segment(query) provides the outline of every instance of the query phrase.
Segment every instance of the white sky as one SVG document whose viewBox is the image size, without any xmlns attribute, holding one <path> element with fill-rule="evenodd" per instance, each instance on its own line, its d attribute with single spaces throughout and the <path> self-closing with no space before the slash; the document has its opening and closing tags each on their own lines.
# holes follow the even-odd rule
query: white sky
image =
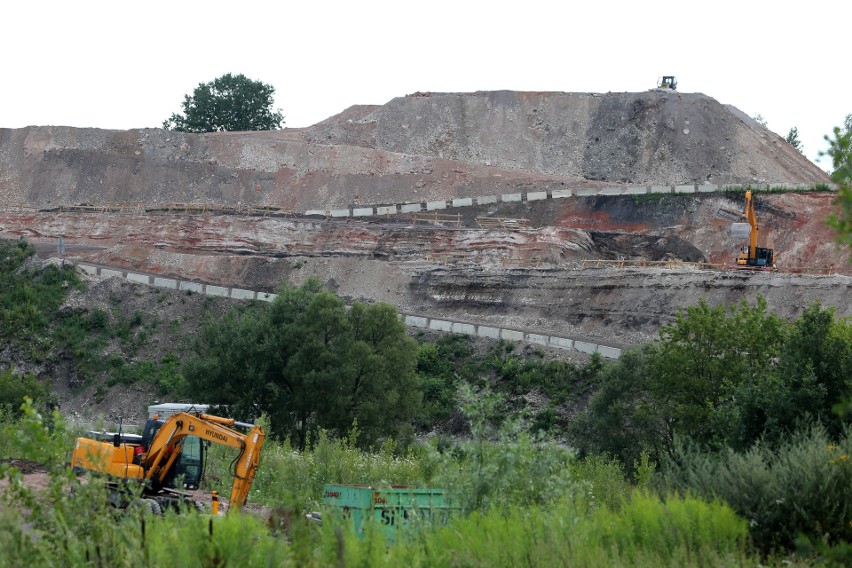
<svg viewBox="0 0 852 568">
<path fill-rule="evenodd" d="M 130 2 L 119 0 L 13 0 L 0 8 L 0 128 L 49 125 L 122 129 L 160 126 L 197 85 L 229 72 L 273 85 L 288 127 L 310 126 L 355 104 L 379 104 L 415 91 L 456 92 L 505 89 L 529 91 L 601 92 L 643 91 L 652 87 L 660 75 L 676 75 L 680 92 L 701 92 L 752 115 L 761 114 L 772 130 L 784 137 L 796 125 L 807 156 L 816 162 L 824 137 L 852 111 L 852 73 L 847 66 L 852 2 L 845 0 L 812 3 L 754 0 L 709 0 L 702 2 L 649 0 L 517 1 L 430 0 L 423 2 L 365 0 L 335 1 L 185 0 Z M 828 170 L 827 157 L 818 164 Z"/>
</svg>

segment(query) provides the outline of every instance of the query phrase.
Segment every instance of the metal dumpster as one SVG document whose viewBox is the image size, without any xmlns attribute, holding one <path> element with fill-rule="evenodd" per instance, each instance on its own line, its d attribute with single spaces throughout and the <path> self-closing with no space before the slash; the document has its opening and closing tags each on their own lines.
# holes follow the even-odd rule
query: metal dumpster
<svg viewBox="0 0 852 568">
<path fill-rule="evenodd" d="M 450 502 L 444 490 L 423 488 L 416 489 L 403 486 L 390 486 L 378 487 L 358 485 L 326 484 L 323 489 L 323 503 L 332 522 L 339 522 L 345 519 L 352 519 L 357 534 L 363 535 L 369 523 L 373 523 L 374 528 L 383 530 L 389 541 L 395 540 L 400 534 L 413 529 L 446 523 L 449 516 L 456 508 Z M 327 519 L 324 513 L 323 522 Z"/>
</svg>

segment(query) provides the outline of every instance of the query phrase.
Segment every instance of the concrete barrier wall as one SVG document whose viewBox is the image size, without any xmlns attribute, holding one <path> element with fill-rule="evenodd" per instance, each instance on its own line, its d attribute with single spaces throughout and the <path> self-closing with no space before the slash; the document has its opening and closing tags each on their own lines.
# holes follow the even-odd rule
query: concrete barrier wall
<svg viewBox="0 0 852 568">
<path fill-rule="evenodd" d="M 704 194 L 722 191 L 744 191 L 746 186 L 726 185 L 721 188 L 714 184 L 701 184 L 697 185 L 640 186 L 568 189 L 545 191 L 535 191 L 468 198 L 458 198 L 430 201 L 423 203 L 408 203 L 378 206 L 365 206 L 348 209 L 322 210 L 307 210 L 303 215 L 329 217 L 333 218 L 383 216 L 390 215 L 441 210 L 451 207 L 455 208 L 489 204 L 558 199 L 572 197 L 588 197 L 657 194 L 675 194 L 686 195 L 699 193 Z M 821 184 L 817 186 L 810 184 L 752 184 L 748 186 L 755 190 L 810 191 L 826 187 L 835 192 L 837 188 L 835 184 Z"/>
<path fill-rule="evenodd" d="M 400 313 L 400 317 L 407 326 L 442 332 L 455 333 L 484 338 L 523 342 L 563 349 L 573 349 L 587 354 L 598 353 L 604 358 L 617 359 L 622 352 L 619 348 L 539 333 L 439 319 L 434 319 L 420 315 Z M 277 294 L 238 288 L 231 288 L 176 279 L 158 277 L 142 274 L 104 268 L 86 264 L 78 264 L 77 269 L 88 275 L 103 278 L 115 276 L 121 277 L 133 282 L 227 298 L 242 300 L 256 299 L 262 301 L 273 302 Z"/>
</svg>

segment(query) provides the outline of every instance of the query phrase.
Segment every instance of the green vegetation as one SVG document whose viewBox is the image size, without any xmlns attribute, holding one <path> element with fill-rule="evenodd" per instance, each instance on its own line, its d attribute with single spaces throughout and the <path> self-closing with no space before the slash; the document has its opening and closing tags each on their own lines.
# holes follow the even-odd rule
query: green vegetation
<svg viewBox="0 0 852 568">
<path fill-rule="evenodd" d="M 250 416 L 263 412 L 269 416 L 272 435 L 290 437 L 299 448 L 305 447 L 309 438 L 323 428 L 342 437 L 356 421 L 364 444 L 369 445 L 388 435 L 404 441 L 413 435 L 411 419 L 420 401 L 420 385 L 415 371 L 416 347 L 393 307 L 385 304 L 364 305 L 356 302 L 348 310 L 341 299 L 323 289 L 318 280 L 310 280 L 299 288 L 284 286 L 273 303 L 241 314 L 233 312 L 220 321 L 211 321 L 204 327 L 196 346 L 197 357 L 188 362 L 185 373 L 188 391 L 194 393 L 198 401 L 228 406 L 231 414 Z"/>
<path fill-rule="evenodd" d="M 167 120 L 163 122 L 163 128 L 176 131 L 201 133 L 206 132 L 274 130 L 282 128 L 283 116 L 280 110 L 273 110 L 275 89 L 270 85 L 249 79 L 243 74 L 233 75 L 229 73 L 207 83 L 200 83 L 195 89 L 192 96 L 185 95 L 182 105 L 184 114 L 174 114 Z"/>
<path fill-rule="evenodd" d="M 728 310 L 722 306 L 712 307 L 704 302 L 681 311 L 673 323 L 662 328 L 658 342 L 624 353 L 618 362 L 603 369 L 598 390 L 590 400 L 588 408 L 568 427 L 582 453 L 608 452 L 629 465 L 639 459 L 641 450 L 648 450 L 655 461 L 673 453 L 678 437 L 711 452 L 727 448 L 746 450 L 759 440 L 774 444 L 794 433 L 800 426 L 810 423 L 822 425 L 833 436 L 841 435 L 846 421 L 832 410 L 852 392 L 852 322 L 834 317 L 834 311 L 815 304 L 791 324 L 766 311 L 766 301 L 760 297 L 754 306 L 743 303 Z"/>
<path fill-rule="evenodd" d="M 791 146 L 800 152 L 803 152 L 803 145 L 798 136 L 798 131 L 797 127 L 792 127 L 788 133 L 785 139 Z"/>
<path fill-rule="evenodd" d="M 825 136 L 830 145 L 829 150 L 825 153 L 831 157 L 833 168 L 832 179 L 838 186 L 838 195 L 836 200 L 837 212 L 829 218 L 829 223 L 838 233 L 838 241 L 852 247 L 852 114 L 848 114 L 845 119 L 843 128 L 836 127 L 833 133 L 834 139 Z"/>
<path fill-rule="evenodd" d="M 389 446 L 378 452 L 359 451 L 353 441 L 322 437 L 309 449 L 302 452 L 270 440 L 250 500 L 276 506 L 269 522 L 238 512 L 216 520 L 193 511 L 156 517 L 135 510 L 126 514 L 111 508 L 101 483 L 77 479 L 63 465 L 71 442 L 58 414 L 44 418 L 25 404 L 21 420 L 3 425 L 2 437 L 16 457 L 43 462 L 52 476 L 43 493 L 18 483 L 20 472 L 0 464 L 0 476 L 12 479 L 0 516 L 0 556 L 4 565 L 63 566 L 171 564 L 185 566 L 237 565 L 244 566 L 408 565 L 425 566 L 468 565 L 527 566 L 572 565 L 703 566 L 804 564 L 824 559 L 842 566 L 844 548 L 814 539 L 799 538 L 800 557 L 779 550 L 766 556 L 751 548 L 752 540 L 760 546 L 763 533 L 755 530 L 754 518 L 740 517 L 723 501 L 684 492 L 633 488 L 623 480 L 619 464 L 597 458 L 580 460 L 553 444 L 472 439 L 468 444 L 487 449 L 471 460 L 469 450 L 439 452 L 434 445 L 416 446 L 405 457 L 395 456 Z M 317 506 L 322 482 L 388 483 L 388 477 L 415 485 L 432 484 L 461 476 L 473 480 L 483 471 L 490 472 L 482 486 L 494 500 L 467 500 L 466 511 L 451 518 L 447 526 L 424 527 L 390 544 L 379 529 L 358 537 L 348 523 L 327 522 L 321 527 L 303 522 L 298 505 Z M 752 498 L 765 501 L 764 493 L 790 499 L 803 485 L 787 486 L 785 473 Z M 464 409 L 473 431 L 489 418 L 494 399 Z M 830 466 L 836 465 L 845 448 L 823 446 L 822 451 Z M 849 492 L 848 477 L 837 477 L 827 489 Z M 687 474 L 667 478 L 676 491 L 683 490 L 673 480 L 689 479 Z M 499 438 L 512 431 L 506 424 L 493 433 Z M 462 498 L 470 487 L 462 483 L 456 493 Z M 512 479 L 510 484 L 501 483 L 500 476 Z M 700 463 L 705 453 L 690 459 Z M 227 472 L 227 466 L 208 475 Z M 543 472 L 542 480 L 532 478 Z"/>
</svg>

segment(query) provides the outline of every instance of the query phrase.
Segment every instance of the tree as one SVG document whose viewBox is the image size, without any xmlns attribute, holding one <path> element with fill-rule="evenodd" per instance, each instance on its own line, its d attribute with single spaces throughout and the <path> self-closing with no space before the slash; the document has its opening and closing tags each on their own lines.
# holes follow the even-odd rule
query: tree
<svg viewBox="0 0 852 568">
<path fill-rule="evenodd" d="M 831 147 L 825 153 L 831 157 L 833 166 L 832 179 L 838 187 L 838 193 L 835 202 L 838 210 L 828 218 L 828 224 L 838 232 L 838 241 L 852 247 L 852 114 L 848 114 L 845 119 L 843 129 L 835 127 L 833 132 L 834 138 L 825 137 Z"/>
<path fill-rule="evenodd" d="M 254 81 L 241 74 L 235 75 L 228 73 L 208 83 L 200 83 L 194 91 L 193 96 L 186 95 L 182 104 L 184 114 L 174 114 L 162 124 L 165 129 L 183 132 L 197 132 L 246 131 L 273 130 L 281 128 L 283 116 L 280 110 L 272 111 L 275 88 L 259 81 Z"/>
<path fill-rule="evenodd" d="M 768 124 L 765 118 L 760 114 L 756 114 L 753 118 L 756 122 L 764 127 L 768 127 Z"/>
<path fill-rule="evenodd" d="M 792 127 L 786 137 L 786 141 L 797 150 L 801 152 L 803 151 L 803 146 L 801 142 L 798 137 L 798 131 L 797 127 Z"/>
<path fill-rule="evenodd" d="M 348 310 L 341 299 L 323 289 L 318 281 L 310 280 L 299 288 L 284 286 L 271 306 L 254 309 L 242 314 L 232 313 L 220 321 L 206 323 L 196 346 L 198 356 L 188 363 L 185 373 L 188 389 L 204 402 L 228 406 L 231 414 L 243 416 L 269 415 L 273 435 L 290 438 L 301 448 L 322 428 L 343 437 L 357 420 L 361 444 L 368 446 L 384 436 L 406 437 L 413 431 L 411 423 L 422 394 L 415 370 L 417 349 L 391 306 L 384 304 L 365 305 L 356 303 Z"/>
</svg>

